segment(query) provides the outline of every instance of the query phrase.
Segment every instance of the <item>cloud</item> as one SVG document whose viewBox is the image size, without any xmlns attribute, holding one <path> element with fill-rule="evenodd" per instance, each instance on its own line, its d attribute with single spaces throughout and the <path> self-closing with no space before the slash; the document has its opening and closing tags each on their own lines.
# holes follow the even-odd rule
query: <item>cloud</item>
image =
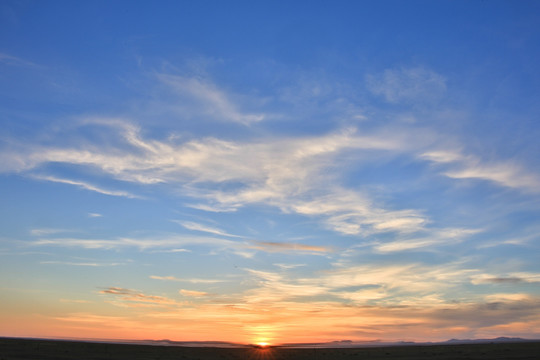
<svg viewBox="0 0 540 360">
<path fill-rule="evenodd" d="M 494 303 L 524 301 L 530 301 L 534 299 L 531 295 L 523 293 L 493 293 L 495 294 L 490 294 L 485 296 L 485 299 L 487 303 Z"/>
<path fill-rule="evenodd" d="M 101 217 L 104 215 L 97 213 L 88 213 L 88 217 L 94 218 Z"/>
<path fill-rule="evenodd" d="M 94 185 L 87 183 L 83 181 L 78 181 L 58 178 L 53 176 L 32 176 L 37 179 L 66 184 L 74 185 L 84 189 L 100 193 L 105 195 L 132 198 L 140 198 L 140 197 L 124 191 L 116 191 L 103 189 Z"/>
<path fill-rule="evenodd" d="M 25 67 L 29 67 L 33 68 L 40 67 L 40 66 L 32 62 L 23 59 L 19 57 L 14 56 L 4 53 L 0 53 L 0 64 L 5 64 L 10 66 Z"/>
<path fill-rule="evenodd" d="M 115 334 L 118 334 L 118 329 L 121 329 L 123 333 L 132 332 L 132 338 L 136 338 L 136 334 L 148 329 L 148 326 L 137 320 L 132 316 L 115 316 L 90 313 L 80 313 L 69 313 L 63 316 L 51 317 L 46 320 L 49 325 L 54 324 L 65 330 L 66 336 L 71 333 L 83 331 L 87 334 L 93 334 L 92 338 L 114 338 Z"/>
<path fill-rule="evenodd" d="M 65 232 L 69 232 L 70 230 L 63 229 L 45 228 L 41 228 L 37 229 L 34 229 L 30 230 L 31 235 L 36 236 L 44 236 L 56 234 Z"/>
<path fill-rule="evenodd" d="M 70 238 L 49 238 L 36 240 L 32 244 L 36 246 L 52 246 L 75 247 L 80 247 L 90 249 L 110 249 L 129 248 L 133 247 L 141 250 L 145 250 L 159 248 L 168 248 L 168 250 L 178 252 L 184 252 L 185 249 L 177 249 L 176 246 L 189 245 L 200 245 L 211 246 L 220 249 L 236 249 L 244 245 L 228 240 L 206 237 L 191 237 L 175 235 L 164 237 L 134 238 L 125 237 L 109 239 L 92 239 Z"/>
<path fill-rule="evenodd" d="M 222 230 L 217 228 L 209 227 L 205 225 L 190 221 L 172 220 L 174 222 L 179 224 L 185 228 L 189 230 L 204 232 L 210 233 L 216 235 L 228 237 L 235 237 L 239 238 L 243 237 L 241 236 L 230 234 Z"/>
<path fill-rule="evenodd" d="M 332 252 L 332 249 L 328 247 L 320 246 L 307 245 L 303 244 L 292 243 L 274 242 L 254 241 L 252 248 L 268 252 L 289 252 L 293 251 L 306 252 L 319 252 L 323 253 Z"/>
<path fill-rule="evenodd" d="M 437 306 L 445 301 L 441 300 L 440 294 L 451 293 L 451 289 L 468 282 L 469 277 L 480 273 L 475 269 L 462 269 L 459 264 L 450 264 L 435 266 L 429 266 L 418 264 L 397 264 L 395 265 L 351 265 L 317 273 L 310 277 L 303 277 L 295 278 L 281 273 L 248 269 L 244 269 L 258 280 L 259 286 L 248 291 L 245 295 L 245 301 L 249 303 L 256 303 L 298 301 L 305 297 L 320 299 L 331 299 L 338 302 L 347 303 L 353 302 L 360 305 L 384 305 L 393 306 L 408 305 L 427 306 L 427 301 L 431 301 L 430 306 Z"/>
<path fill-rule="evenodd" d="M 192 336 L 202 336 L 210 334 L 241 334 L 235 341 L 264 337 L 274 342 L 302 342 L 325 341 L 332 339 L 350 338 L 392 340 L 414 340 L 419 337 L 428 341 L 440 341 L 452 338 L 478 338 L 478 334 L 489 333 L 493 336 L 514 336 L 520 332 L 530 337 L 540 336 L 538 331 L 540 303 L 539 297 L 503 298 L 496 306 L 490 302 L 433 304 L 426 306 L 360 305 L 352 306 L 333 301 L 316 301 L 304 302 L 296 301 L 270 302 L 262 304 L 250 303 L 199 303 L 181 304 L 157 310 L 143 308 L 135 315 L 127 317 L 80 313 L 71 314 L 53 319 L 79 326 L 108 328 L 108 324 L 138 333 L 146 333 L 155 338 L 162 338 L 174 328 L 183 329 L 189 327 Z"/>
<path fill-rule="evenodd" d="M 415 68 L 387 69 L 381 74 L 367 76 L 367 85 L 369 90 L 374 94 L 383 96 L 387 101 L 392 103 L 405 102 L 424 103 L 437 100 L 443 95 L 446 90 L 446 79 L 442 76 L 428 69 L 421 67 Z"/>
<path fill-rule="evenodd" d="M 189 278 L 186 279 L 182 278 L 177 278 L 173 276 L 163 276 L 151 275 L 150 277 L 151 279 L 167 281 L 182 282 L 196 283 L 207 284 L 213 284 L 217 283 L 226 282 L 226 280 L 216 279 L 211 279 Z"/>
<path fill-rule="evenodd" d="M 487 283 L 496 284 L 505 284 L 528 283 L 540 283 L 540 273 L 520 272 L 514 272 L 503 276 L 499 275 L 487 274 L 477 274 L 471 278 L 471 283 L 476 284 L 474 285 Z"/>
<path fill-rule="evenodd" d="M 192 252 L 191 250 L 180 248 L 172 248 L 174 249 L 160 250 L 155 250 L 151 252 L 153 253 L 173 253 Z"/>
<path fill-rule="evenodd" d="M 49 264 L 62 265 L 79 266 L 100 267 L 125 265 L 125 263 L 108 263 L 86 262 L 77 262 L 55 261 L 41 261 L 40 264 Z"/>
<path fill-rule="evenodd" d="M 63 303 L 79 303 L 83 304 L 87 303 L 91 303 L 91 301 L 78 299 L 60 299 L 59 301 Z"/>
<path fill-rule="evenodd" d="M 435 150 L 421 154 L 420 157 L 439 165 L 447 167 L 443 172 L 445 176 L 456 179 L 476 179 L 490 181 L 502 186 L 535 193 L 540 192 L 540 176 L 533 172 L 528 171 L 518 163 L 510 161 L 502 161 L 484 162 L 472 155 L 464 155 L 460 152 L 455 150 Z"/>
<path fill-rule="evenodd" d="M 16 170 L 25 172 L 54 163 L 73 164 L 96 168 L 118 180 L 134 182 L 145 185 L 161 183 L 181 189 L 181 193 L 200 201 L 189 206 L 210 211 L 231 211 L 250 204 L 264 204 L 276 207 L 285 212 L 292 212 L 308 216 L 321 217 L 327 228 L 343 234 L 367 234 L 381 232 L 413 232 L 423 228 L 428 220 L 415 209 L 389 210 L 377 205 L 366 194 L 336 186 L 328 187 L 329 183 L 339 184 L 341 170 L 333 171 L 344 167 L 351 157 L 340 157 L 340 154 L 353 152 L 359 156 L 353 157 L 361 163 L 363 151 L 400 152 L 424 142 L 423 137 L 411 134 L 382 132 L 378 134 L 358 134 L 356 129 L 348 128 L 332 133 L 311 137 L 262 139 L 258 141 L 237 142 L 206 138 L 181 142 L 152 140 L 145 139 L 139 128 L 122 119 L 99 119 L 91 118 L 84 122 L 85 126 L 107 127 L 116 130 L 107 134 L 121 138 L 113 148 L 81 145 L 81 148 L 56 148 L 37 146 L 34 150 L 26 148 L 16 156 Z M 108 195 L 132 197 L 137 197 L 129 192 L 105 190 L 85 182 L 68 180 L 48 175 L 45 180 L 67 183 Z M 204 231 L 223 236 L 232 236 L 222 230 L 191 222 L 181 221 L 182 225 L 193 230 Z M 236 186 L 215 186 L 232 184 Z"/>
<path fill-rule="evenodd" d="M 374 206 L 371 200 L 357 192 L 345 189 L 334 188 L 328 195 L 320 196 L 313 200 L 309 201 L 304 201 L 292 202 L 286 207 L 300 214 L 309 215 L 327 216 L 326 223 L 327 227 L 341 233 L 350 235 L 379 233 L 382 232 L 401 232 L 408 233 L 421 230 L 428 221 L 420 212 L 413 210 L 401 210 L 393 211 Z"/>
<path fill-rule="evenodd" d="M 236 255 L 248 258 L 252 257 L 254 253 L 248 250 L 256 250 L 270 252 L 290 252 L 292 251 L 313 254 L 323 253 L 332 251 L 332 249 L 327 247 L 307 245 L 292 243 L 256 242 L 243 242 L 211 237 L 200 237 L 175 235 L 160 237 L 138 238 L 123 237 L 108 239 L 61 238 L 42 238 L 32 242 L 32 246 L 50 246 L 77 247 L 89 249 L 101 249 L 105 250 L 118 249 L 137 248 L 142 251 L 152 250 L 152 252 L 191 252 L 191 250 L 180 248 L 177 246 L 202 246 L 211 247 L 215 254 L 224 251 L 230 251 Z"/>
<path fill-rule="evenodd" d="M 288 270 L 300 267 L 306 266 L 306 264 L 288 264 L 276 263 L 272 265 L 279 267 L 283 270 Z"/>
<path fill-rule="evenodd" d="M 121 302 L 128 306 L 136 307 L 142 305 L 160 306 L 173 305 L 177 303 L 176 301 L 163 296 L 149 295 L 129 289 L 122 288 L 118 287 L 109 287 L 105 289 L 98 292 L 101 294 L 110 295 L 118 298 Z"/>
<path fill-rule="evenodd" d="M 206 292 L 200 291 L 190 290 L 182 289 L 178 291 L 182 296 L 191 297 L 205 297 L 210 295 L 210 294 Z"/>
<path fill-rule="evenodd" d="M 428 233 L 428 235 L 423 237 L 408 239 L 398 239 L 393 241 L 382 243 L 378 243 L 374 245 L 374 250 L 381 253 L 385 253 L 402 251 L 413 250 L 435 246 L 453 245 L 464 240 L 467 237 L 482 232 L 482 229 L 445 228 L 447 229 L 431 229 L 424 231 Z"/>
<path fill-rule="evenodd" d="M 259 122 L 265 119 L 265 114 L 248 113 L 241 111 L 237 105 L 231 101 L 231 96 L 209 81 L 193 77 L 184 77 L 176 75 L 164 74 L 158 74 L 157 79 L 168 86 L 183 97 L 187 97 L 186 102 L 193 106 L 194 101 L 198 102 L 199 110 L 200 111 L 217 119 L 239 123 L 245 125 L 249 125 L 253 123 Z"/>
</svg>

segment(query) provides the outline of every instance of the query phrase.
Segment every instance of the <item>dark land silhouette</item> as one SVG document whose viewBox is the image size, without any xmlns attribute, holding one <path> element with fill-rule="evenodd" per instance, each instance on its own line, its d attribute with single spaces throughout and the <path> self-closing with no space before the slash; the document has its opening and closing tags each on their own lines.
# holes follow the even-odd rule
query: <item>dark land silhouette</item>
<svg viewBox="0 0 540 360">
<path fill-rule="evenodd" d="M 225 360 L 282 360 L 297 359 L 301 360 L 360 359 L 398 359 L 402 360 L 423 359 L 465 359 L 474 360 L 489 359 L 493 360 L 504 359 L 536 360 L 540 359 L 540 341 L 534 341 L 425 345 L 390 346 L 382 347 L 373 346 L 358 348 L 345 347 L 331 348 L 320 348 L 260 347 L 253 346 L 237 347 L 196 347 L 106 343 L 57 340 L 46 340 L 11 338 L 0 338 L 0 360 L 125 360 L 145 360 L 149 359 L 164 360 L 208 360 L 212 359 Z"/>
</svg>

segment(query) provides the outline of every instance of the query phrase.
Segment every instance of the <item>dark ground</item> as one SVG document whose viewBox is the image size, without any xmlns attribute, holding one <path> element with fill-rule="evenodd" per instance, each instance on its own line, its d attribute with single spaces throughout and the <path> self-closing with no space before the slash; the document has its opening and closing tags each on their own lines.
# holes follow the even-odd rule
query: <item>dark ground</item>
<svg viewBox="0 0 540 360">
<path fill-rule="evenodd" d="M 225 360 L 233 359 L 244 360 L 282 360 L 297 359 L 301 360 L 360 359 L 398 359 L 402 360 L 423 359 L 491 359 L 496 360 L 501 359 L 540 360 L 540 342 L 501 343 L 485 344 L 450 345 L 376 347 L 360 348 L 319 348 L 315 349 L 269 348 L 264 349 L 250 348 L 209 348 L 139 345 L 128 345 L 105 343 L 0 338 L 0 360 L 76 360 L 145 360 L 149 359 L 164 360 L 208 360 L 212 359 Z"/>
</svg>

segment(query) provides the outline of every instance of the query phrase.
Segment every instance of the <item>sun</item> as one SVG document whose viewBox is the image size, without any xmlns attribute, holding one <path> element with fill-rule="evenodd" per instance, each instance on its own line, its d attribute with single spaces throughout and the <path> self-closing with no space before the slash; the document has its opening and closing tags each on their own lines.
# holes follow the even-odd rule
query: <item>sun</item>
<svg viewBox="0 0 540 360">
<path fill-rule="evenodd" d="M 248 358 L 252 360 L 276 360 L 273 347 L 269 342 L 264 340 L 265 341 L 258 341 L 253 343 Z"/>
</svg>

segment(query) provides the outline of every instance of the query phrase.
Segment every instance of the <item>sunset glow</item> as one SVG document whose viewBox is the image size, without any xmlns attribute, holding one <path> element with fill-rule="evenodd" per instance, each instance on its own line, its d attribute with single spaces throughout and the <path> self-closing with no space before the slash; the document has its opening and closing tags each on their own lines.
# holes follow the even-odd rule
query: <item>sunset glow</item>
<svg viewBox="0 0 540 360">
<path fill-rule="evenodd" d="M 540 2 L 530 1 L 212 1 L 28 1 L 1 1 L 0 7 L 0 336 L 18 337 L 232 342 L 269 355 L 279 344 L 354 341 L 432 341 L 500 337 L 540 338 L 540 67 Z"/>
</svg>

